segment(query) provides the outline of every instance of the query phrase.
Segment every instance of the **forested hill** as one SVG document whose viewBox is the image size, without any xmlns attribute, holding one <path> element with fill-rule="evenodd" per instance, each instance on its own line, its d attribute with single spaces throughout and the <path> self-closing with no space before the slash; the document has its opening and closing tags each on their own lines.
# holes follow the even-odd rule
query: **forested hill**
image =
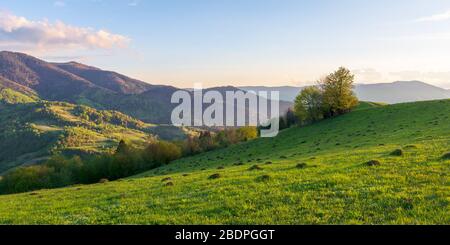
<svg viewBox="0 0 450 245">
<path fill-rule="evenodd" d="M 183 139 L 189 133 L 180 128 L 149 124 L 124 114 L 116 111 L 98 110 L 90 107 L 63 102 L 54 102 L 44 101 L 32 93 L 28 95 L 8 88 L 0 88 L 0 173 L 17 166 L 31 164 L 40 162 L 55 154 L 78 155 L 94 154 L 111 151 L 116 148 L 119 140 L 126 140 L 134 144 L 143 144 L 150 135 L 157 135 L 164 139 Z"/>
</svg>

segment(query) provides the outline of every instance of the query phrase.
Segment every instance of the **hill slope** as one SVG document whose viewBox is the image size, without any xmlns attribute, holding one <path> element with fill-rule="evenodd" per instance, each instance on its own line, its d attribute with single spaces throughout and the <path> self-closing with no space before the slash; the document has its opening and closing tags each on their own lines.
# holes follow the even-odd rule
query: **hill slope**
<svg viewBox="0 0 450 245">
<path fill-rule="evenodd" d="M 5 196 L 0 196 L 0 223 L 13 224 L 109 224 L 113 223 L 146 224 L 362 224 L 450 224 L 450 159 L 442 157 L 446 152 L 450 152 L 450 100 L 445 100 L 376 107 L 359 110 L 343 116 L 302 128 L 294 128 L 284 131 L 276 138 L 262 139 L 180 160 L 169 165 L 126 180 L 100 184 Z M 401 149 L 401 154 L 391 154 L 396 149 Z M 169 180 L 174 186 L 166 185 Z"/>
<path fill-rule="evenodd" d="M 188 131 L 178 128 L 148 124 L 116 111 L 97 110 L 86 106 L 76 105 L 64 102 L 53 102 L 43 101 L 37 96 L 24 94 L 14 90 L 0 87 L 0 144 L 0 173 L 20 165 L 37 163 L 56 153 L 85 155 L 110 151 L 116 147 L 118 142 L 123 139 L 135 144 L 143 144 L 150 134 L 157 135 L 164 139 L 175 139 L 184 138 Z"/>
<path fill-rule="evenodd" d="M 0 54 L 0 78 L 4 78 L 2 82 L 3 86 L 14 89 L 10 84 L 6 84 L 5 81 L 12 82 L 33 91 L 43 99 L 53 101 L 62 101 L 77 104 L 81 104 L 100 109 L 115 110 L 123 112 L 147 122 L 156 123 L 168 123 L 170 118 L 170 113 L 172 106 L 170 103 L 170 95 L 178 89 L 170 86 L 154 86 L 125 76 L 114 72 L 106 71 L 96 68 L 73 62 L 65 63 L 50 63 L 22 53 L 2 51 Z"/>
<path fill-rule="evenodd" d="M 67 63 L 51 63 L 54 65 L 66 71 L 76 75 L 90 81 L 98 86 L 106 88 L 118 93 L 131 94 L 139 94 L 144 92 L 152 88 L 153 86 L 147 83 L 134 79 L 128 77 L 114 72 L 101 70 L 101 69 L 74 62 L 69 62 Z"/>
<path fill-rule="evenodd" d="M 37 93 L 33 90 L 27 87 L 20 84 L 18 84 L 9 80 L 5 78 L 0 76 L 0 89 L 8 89 L 16 91 L 29 96 L 36 97 L 37 97 Z"/>
<path fill-rule="evenodd" d="M 0 76 L 1 76 L 17 84 L 19 84 L 35 91 L 42 97 L 49 100 L 72 100 L 84 91 L 96 89 L 102 89 L 89 81 L 61 69 L 51 64 L 33 57 L 20 53 L 4 52 L 0 52 Z"/>
<path fill-rule="evenodd" d="M 74 154 L 89 154 L 103 152 L 113 149 L 121 139 L 127 139 L 136 143 L 143 143 L 148 136 L 147 129 L 151 126 L 115 111 L 100 111 L 87 107 L 60 102 L 36 102 L 23 100 L 16 104 L 6 104 L 0 105 L 0 140 L 0 173 L 16 166 L 34 163 L 41 161 L 52 154 L 59 152 Z M 2 90 L 2 94 L 6 91 Z"/>
</svg>

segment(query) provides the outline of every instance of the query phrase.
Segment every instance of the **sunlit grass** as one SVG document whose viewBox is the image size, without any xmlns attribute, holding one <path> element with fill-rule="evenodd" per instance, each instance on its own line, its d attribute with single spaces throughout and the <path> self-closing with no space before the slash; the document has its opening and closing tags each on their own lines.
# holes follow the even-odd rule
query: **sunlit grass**
<svg viewBox="0 0 450 245">
<path fill-rule="evenodd" d="M 384 106 L 361 110 L 307 127 L 287 129 L 274 139 L 261 139 L 192 157 L 179 160 L 169 165 L 126 179 L 108 183 L 41 191 L 0 197 L 0 223 L 11 224 L 450 224 L 450 159 L 444 157 L 450 150 L 450 100 Z M 379 166 L 369 166 L 367 162 L 373 160 L 379 161 Z M 402 155 L 392 155 L 393 150 L 402 150 Z M 256 165 L 260 168 L 251 168 Z"/>
</svg>

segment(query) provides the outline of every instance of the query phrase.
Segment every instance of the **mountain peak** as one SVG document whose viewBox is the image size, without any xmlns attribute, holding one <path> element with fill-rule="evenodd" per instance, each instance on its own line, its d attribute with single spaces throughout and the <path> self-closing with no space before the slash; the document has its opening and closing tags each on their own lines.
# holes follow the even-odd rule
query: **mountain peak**
<svg viewBox="0 0 450 245">
<path fill-rule="evenodd" d="M 123 94 L 140 94 L 150 89 L 152 85 L 126 76 L 115 72 L 102 70 L 98 68 L 73 61 L 62 63 L 53 63 L 45 61 L 23 53 L 7 51 L 0 51 L 0 76 L 14 82 L 28 87 L 47 97 L 51 100 L 56 99 L 60 100 L 77 97 L 84 93 L 89 88 L 96 88 L 104 91 L 108 90 L 112 92 Z"/>
<path fill-rule="evenodd" d="M 78 69 L 89 70 L 95 70 L 100 71 L 101 69 L 96 67 L 90 66 L 74 61 L 69 61 L 71 62 L 59 63 L 51 63 L 54 65 L 61 67 L 74 67 Z"/>
<path fill-rule="evenodd" d="M 26 54 L 18 52 L 9 51 L 5 50 L 1 50 L 3 51 L 0 51 L 0 54 L 7 55 L 26 55 Z"/>
<path fill-rule="evenodd" d="M 397 84 L 410 85 L 420 85 L 433 86 L 431 85 L 421 81 L 416 80 L 412 80 L 410 81 L 397 81 L 393 82 L 393 84 Z"/>
<path fill-rule="evenodd" d="M 36 58 L 27 54 L 19 52 L 7 51 L 0 51 L 0 59 L 6 59 L 4 58 L 15 59 L 27 59 L 40 60 Z"/>
<path fill-rule="evenodd" d="M 83 64 L 76 62 L 72 61 L 67 63 L 51 63 L 63 70 L 76 75 L 91 82 L 96 85 L 101 87 L 106 88 L 115 92 L 126 94 L 139 94 L 144 92 L 150 89 L 152 85 L 123 75 L 116 72 L 103 70 L 95 67 Z"/>
</svg>

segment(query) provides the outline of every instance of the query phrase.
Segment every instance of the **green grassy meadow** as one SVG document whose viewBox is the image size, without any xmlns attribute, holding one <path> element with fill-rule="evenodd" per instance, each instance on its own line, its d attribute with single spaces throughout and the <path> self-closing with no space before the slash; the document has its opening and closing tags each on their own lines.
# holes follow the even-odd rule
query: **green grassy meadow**
<svg viewBox="0 0 450 245">
<path fill-rule="evenodd" d="M 62 102 L 55 102 L 45 101 L 32 94 L 28 94 L 0 87 L 0 144 L 0 174 L 20 166 L 35 164 L 44 161 L 54 154 L 75 155 L 90 155 L 114 151 L 119 141 L 124 139 L 137 146 L 144 145 L 150 134 L 159 136 L 161 138 L 183 139 L 189 134 L 194 133 L 187 129 L 183 130 L 175 127 L 145 123 L 137 119 L 116 111 L 102 110 L 97 110 L 93 108 Z"/>
<path fill-rule="evenodd" d="M 100 184 L 75 186 L 61 189 L 36 191 L 31 193 L 0 196 L 0 224 L 7 224 L 450 224 L 450 141 L 450 100 L 390 105 L 366 104 L 351 113 L 304 127 L 296 127 L 282 131 L 277 138 L 263 138 L 187 158 L 181 159 L 163 167 L 129 178 Z"/>
</svg>

